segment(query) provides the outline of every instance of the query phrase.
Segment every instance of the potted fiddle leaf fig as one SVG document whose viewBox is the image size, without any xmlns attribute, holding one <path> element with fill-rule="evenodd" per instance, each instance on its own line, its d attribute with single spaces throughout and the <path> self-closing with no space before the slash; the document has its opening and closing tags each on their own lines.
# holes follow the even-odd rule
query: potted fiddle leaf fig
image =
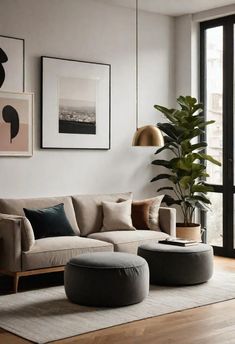
<svg viewBox="0 0 235 344">
<path fill-rule="evenodd" d="M 150 181 L 155 182 L 162 180 L 167 180 L 166 186 L 160 187 L 156 192 L 166 191 L 163 201 L 169 206 L 178 205 L 181 209 L 183 217 L 183 223 L 177 223 L 176 232 L 177 237 L 201 241 L 201 231 L 200 224 L 194 223 L 195 212 L 196 208 L 204 211 L 208 210 L 211 203 L 206 192 L 213 191 L 212 187 L 206 184 L 205 180 L 209 176 L 206 170 L 206 160 L 221 167 L 221 163 L 209 155 L 205 154 L 205 149 L 208 145 L 202 137 L 204 137 L 206 126 L 214 123 L 216 121 L 206 121 L 202 113 L 203 109 L 203 104 L 197 102 L 196 98 L 189 96 L 181 96 L 176 100 L 179 105 L 179 109 L 171 109 L 158 105 L 153 106 L 163 114 L 168 121 L 164 123 L 158 123 L 157 127 L 161 130 L 164 135 L 164 146 L 158 149 L 155 154 L 157 155 L 162 152 L 167 150 L 171 152 L 172 157 L 168 160 L 159 159 L 152 161 L 153 165 L 161 166 L 167 169 L 167 173 L 160 173 Z"/>
</svg>

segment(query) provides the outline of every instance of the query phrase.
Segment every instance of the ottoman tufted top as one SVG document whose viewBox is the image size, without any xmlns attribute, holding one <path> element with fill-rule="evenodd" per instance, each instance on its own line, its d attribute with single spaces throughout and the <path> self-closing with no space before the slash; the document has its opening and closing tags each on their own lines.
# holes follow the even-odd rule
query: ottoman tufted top
<svg viewBox="0 0 235 344">
<path fill-rule="evenodd" d="M 181 254 L 181 253 L 185 254 L 189 253 L 197 253 L 211 251 L 212 249 L 212 247 L 210 245 L 206 244 L 200 244 L 189 246 L 180 246 L 154 243 L 150 243 L 152 244 L 145 244 L 140 246 L 141 249 L 144 250 L 153 252 L 172 253 L 177 253 Z"/>
<path fill-rule="evenodd" d="M 133 254 L 117 252 L 95 252 L 89 253 L 82 254 L 77 257 L 71 258 L 68 264 L 75 266 L 90 268 L 114 269 L 123 268 L 123 269 L 128 268 L 136 267 L 145 265 L 147 261 L 141 257 Z"/>
</svg>

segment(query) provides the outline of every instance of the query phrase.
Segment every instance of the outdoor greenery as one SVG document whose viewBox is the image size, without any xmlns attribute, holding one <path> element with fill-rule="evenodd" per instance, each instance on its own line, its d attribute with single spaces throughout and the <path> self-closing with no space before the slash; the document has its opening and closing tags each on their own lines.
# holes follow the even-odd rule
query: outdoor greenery
<svg viewBox="0 0 235 344">
<path fill-rule="evenodd" d="M 173 153 L 173 157 L 169 160 L 154 160 L 151 164 L 165 167 L 171 173 L 163 173 L 158 175 L 150 181 L 153 182 L 165 179 L 169 181 L 166 186 L 160 188 L 156 191 L 171 191 L 164 197 L 163 201 L 169 206 L 178 204 L 180 206 L 183 214 L 185 226 L 190 226 L 193 222 L 194 213 L 196 208 L 204 210 L 208 210 L 211 203 L 206 192 L 213 191 L 212 187 L 206 184 L 205 179 L 209 176 L 206 170 L 206 160 L 212 163 L 221 166 L 220 162 L 214 159 L 212 156 L 205 154 L 205 149 L 208 145 L 203 138 L 205 133 L 206 126 L 216 121 L 206 121 L 202 113 L 203 109 L 203 104 L 197 102 L 196 98 L 189 96 L 181 96 L 176 100 L 181 109 L 171 109 L 158 105 L 153 106 L 158 110 L 164 114 L 168 121 L 165 123 L 158 123 L 157 126 L 164 134 L 164 146 L 158 149 L 155 154 L 158 154 L 165 150 L 169 150 Z"/>
</svg>

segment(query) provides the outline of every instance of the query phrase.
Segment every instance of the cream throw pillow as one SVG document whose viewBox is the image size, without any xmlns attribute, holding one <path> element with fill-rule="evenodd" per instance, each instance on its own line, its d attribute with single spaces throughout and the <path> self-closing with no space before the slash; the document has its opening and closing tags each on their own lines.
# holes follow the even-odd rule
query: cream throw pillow
<svg viewBox="0 0 235 344">
<path fill-rule="evenodd" d="M 159 209 L 164 195 L 161 195 L 147 200 L 152 200 L 152 204 L 150 205 L 149 212 L 149 229 L 157 231 L 161 231 L 159 224 Z"/>
<path fill-rule="evenodd" d="M 101 230 L 101 232 L 109 231 L 124 230 L 136 230 L 133 226 L 131 216 L 131 212 L 132 200 L 127 200 L 119 203 L 111 202 L 102 202 L 103 212 L 103 226 Z"/>
</svg>

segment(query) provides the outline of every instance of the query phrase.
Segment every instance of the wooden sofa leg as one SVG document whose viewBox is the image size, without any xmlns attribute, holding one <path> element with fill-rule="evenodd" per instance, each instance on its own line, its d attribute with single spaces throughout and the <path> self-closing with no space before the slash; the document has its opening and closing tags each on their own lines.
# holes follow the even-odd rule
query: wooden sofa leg
<svg viewBox="0 0 235 344">
<path fill-rule="evenodd" d="M 20 271 L 14 272 L 3 270 L 0 269 L 0 273 L 14 277 L 13 278 L 13 282 L 14 286 L 13 287 L 14 293 L 16 293 L 18 292 L 18 288 L 19 280 L 20 277 L 37 275 L 50 273 L 55 272 L 60 272 L 64 271 L 65 267 L 66 266 L 58 266 L 56 267 L 44 268 L 32 270 L 24 271 Z"/>
<path fill-rule="evenodd" d="M 20 274 L 19 275 L 16 271 L 16 273 L 14 273 L 14 289 L 13 287 L 14 293 L 16 293 L 18 292 L 18 286 L 19 282 Z"/>
</svg>

